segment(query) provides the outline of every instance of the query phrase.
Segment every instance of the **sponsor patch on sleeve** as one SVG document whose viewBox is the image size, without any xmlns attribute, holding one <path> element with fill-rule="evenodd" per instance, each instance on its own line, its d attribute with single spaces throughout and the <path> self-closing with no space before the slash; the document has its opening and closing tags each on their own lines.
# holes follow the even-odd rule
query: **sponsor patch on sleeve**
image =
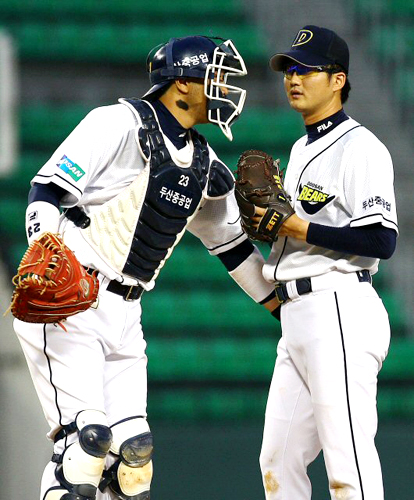
<svg viewBox="0 0 414 500">
<path fill-rule="evenodd" d="M 59 161 L 56 165 L 67 174 L 71 176 L 75 181 L 76 182 L 80 179 L 82 178 L 85 173 L 81 168 L 81 167 L 71 160 L 65 155 L 59 160 Z"/>
<path fill-rule="evenodd" d="M 362 207 L 364 211 L 375 206 L 379 205 L 389 212 L 391 211 L 391 203 L 387 201 L 383 198 L 380 196 L 373 196 L 363 201 L 362 206 Z"/>
</svg>

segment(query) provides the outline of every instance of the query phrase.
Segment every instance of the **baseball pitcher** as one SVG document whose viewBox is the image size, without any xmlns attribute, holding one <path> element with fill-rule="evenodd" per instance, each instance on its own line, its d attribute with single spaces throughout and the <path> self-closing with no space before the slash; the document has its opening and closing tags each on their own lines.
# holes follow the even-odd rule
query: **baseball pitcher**
<svg viewBox="0 0 414 500">
<path fill-rule="evenodd" d="M 255 151 L 244 154 L 239 162 L 237 196 L 246 233 L 251 237 L 273 242 L 271 253 L 264 267 L 264 278 L 275 284 L 280 306 L 282 337 L 278 345 L 276 365 L 268 397 L 260 462 L 266 500 L 311 500 L 311 486 L 306 469 L 323 449 L 331 500 L 382 500 L 384 496 L 380 464 L 374 441 L 377 428 L 376 392 L 378 373 L 387 354 L 390 338 L 390 328 L 387 313 L 372 284 L 372 276 L 377 272 L 380 259 L 390 258 L 395 248 L 398 231 L 391 156 L 385 146 L 366 128 L 346 114 L 343 108 L 349 93 L 349 53 L 347 43 L 331 30 L 308 24 L 297 33 L 289 51 L 275 54 L 270 61 L 271 69 L 284 74 L 284 86 L 290 107 L 302 115 L 307 134 L 294 143 L 283 182 L 277 167 L 265 153 Z"/>
</svg>

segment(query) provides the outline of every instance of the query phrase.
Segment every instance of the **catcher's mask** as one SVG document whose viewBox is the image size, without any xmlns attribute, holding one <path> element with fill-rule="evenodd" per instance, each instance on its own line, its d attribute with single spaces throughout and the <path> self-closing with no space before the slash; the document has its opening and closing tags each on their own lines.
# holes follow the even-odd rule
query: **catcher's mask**
<svg viewBox="0 0 414 500">
<path fill-rule="evenodd" d="M 204 80 L 204 91 L 208 101 L 208 120 L 212 123 L 217 124 L 228 139 L 232 141 L 233 137 L 230 128 L 242 112 L 246 96 L 246 90 L 228 83 L 228 76 L 245 76 L 247 72 L 244 61 L 231 40 L 215 39 L 199 35 L 180 38 L 173 38 L 151 50 L 147 58 L 147 69 L 152 87 L 143 97 L 148 100 L 156 99 L 159 95 L 159 91 L 177 78 L 198 78 Z M 219 41 L 218 45 L 214 40 Z"/>
</svg>

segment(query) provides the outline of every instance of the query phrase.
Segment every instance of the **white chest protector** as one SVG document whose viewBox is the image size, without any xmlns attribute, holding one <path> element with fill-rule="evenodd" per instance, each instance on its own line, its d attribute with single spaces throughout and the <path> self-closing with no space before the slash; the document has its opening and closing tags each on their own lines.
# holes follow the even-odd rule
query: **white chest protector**
<svg viewBox="0 0 414 500">
<path fill-rule="evenodd" d="M 145 168 L 130 185 L 115 197 L 90 214 L 90 225 L 82 230 L 82 235 L 95 251 L 119 274 L 129 276 L 145 283 L 155 279 L 167 259 L 182 236 L 189 222 L 195 217 L 202 202 L 207 199 L 221 198 L 227 195 L 233 188 L 233 176 L 225 165 L 216 160 L 210 163 L 208 147 L 205 138 L 191 129 L 194 151 L 191 164 L 187 167 L 180 167 L 173 161 L 169 152 L 152 108 L 147 102 L 139 100 L 120 100 L 139 116 L 142 126 L 138 128 L 138 143 L 140 151 L 146 162 Z"/>
</svg>

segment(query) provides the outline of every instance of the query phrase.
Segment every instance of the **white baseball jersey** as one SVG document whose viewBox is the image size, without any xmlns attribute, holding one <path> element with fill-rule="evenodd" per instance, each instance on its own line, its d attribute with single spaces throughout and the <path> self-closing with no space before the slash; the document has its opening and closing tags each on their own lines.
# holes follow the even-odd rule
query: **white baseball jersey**
<svg viewBox="0 0 414 500">
<path fill-rule="evenodd" d="M 306 146 L 307 136 L 301 138 L 293 145 L 284 183 L 287 193 L 291 196 L 294 209 L 299 217 L 311 222 L 334 227 L 352 226 L 357 227 L 379 223 L 398 232 L 396 207 L 394 191 L 394 178 L 392 160 L 386 147 L 369 131 L 354 120 L 350 118 L 339 125 L 329 133 Z M 320 247 L 292 238 L 280 237 L 273 245 L 272 251 L 263 271 L 264 277 L 269 281 L 287 281 L 305 277 L 319 276 L 331 271 L 349 272 L 367 269 L 373 274 L 377 272 L 379 259 L 346 254 Z"/>
</svg>

